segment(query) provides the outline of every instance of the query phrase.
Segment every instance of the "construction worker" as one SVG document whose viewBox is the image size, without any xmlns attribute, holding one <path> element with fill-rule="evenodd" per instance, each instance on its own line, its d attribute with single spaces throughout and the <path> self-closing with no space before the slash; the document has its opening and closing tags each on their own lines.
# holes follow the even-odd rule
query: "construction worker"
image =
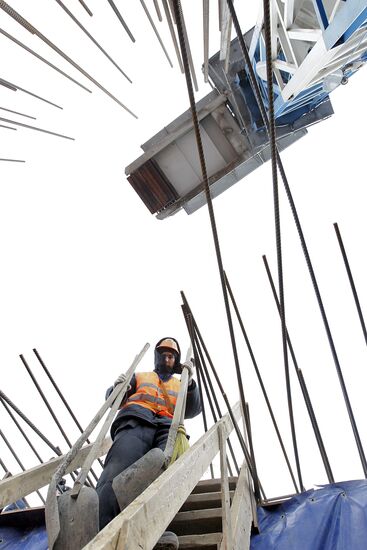
<svg viewBox="0 0 367 550">
<path fill-rule="evenodd" d="M 121 512 L 112 486 L 112 482 L 114 478 L 153 448 L 165 449 L 166 444 L 180 385 L 180 380 L 172 375 L 182 373 L 180 348 L 176 339 L 167 337 L 162 339 L 156 344 L 154 355 L 154 371 L 137 373 L 132 377 L 129 388 L 122 403 L 119 411 L 111 427 L 111 435 L 113 443 L 106 457 L 103 471 L 96 487 L 100 504 L 100 529 L 104 528 L 110 521 Z M 186 367 L 189 371 L 189 382 L 186 401 L 185 418 L 193 418 L 201 412 L 201 403 L 198 388 L 193 378 L 193 367 L 190 362 Z M 154 548 L 175 550 L 178 546 L 178 540 L 175 534 L 166 531 Z M 126 380 L 125 375 L 121 375 L 107 392 L 107 397 L 116 385 Z"/>
</svg>

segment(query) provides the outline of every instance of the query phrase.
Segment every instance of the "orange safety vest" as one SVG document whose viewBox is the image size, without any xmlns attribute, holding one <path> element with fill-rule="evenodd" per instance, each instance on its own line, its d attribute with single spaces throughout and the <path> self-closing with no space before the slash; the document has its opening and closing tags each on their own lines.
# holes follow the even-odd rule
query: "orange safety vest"
<svg viewBox="0 0 367 550">
<path fill-rule="evenodd" d="M 180 381 L 176 378 L 172 376 L 167 382 L 163 382 L 155 372 L 147 372 L 143 373 L 136 373 L 136 392 L 129 397 L 126 403 L 120 408 L 124 409 L 132 405 L 139 405 L 152 411 L 159 416 L 165 416 L 173 419 L 173 413 L 177 400 L 180 385 Z M 165 392 L 161 389 L 163 388 L 167 391 Z"/>
</svg>

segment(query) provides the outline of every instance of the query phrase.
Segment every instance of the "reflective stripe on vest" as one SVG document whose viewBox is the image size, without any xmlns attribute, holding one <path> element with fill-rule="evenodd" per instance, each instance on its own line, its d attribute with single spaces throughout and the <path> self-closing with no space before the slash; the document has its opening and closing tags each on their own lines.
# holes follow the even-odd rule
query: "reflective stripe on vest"
<svg viewBox="0 0 367 550">
<path fill-rule="evenodd" d="M 167 405 L 162 387 L 164 386 L 169 398 L 170 403 L 173 408 L 175 407 L 180 385 L 180 381 L 176 378 L 172 376 L 167 382 L 163 382 L 155 372 L 151 372 L 147 373 L 136 373 L 136 392 L 128 398 L 127 402 L 123 405 L 122 410 L 132 405 L 138 405 L 150 410 L 159 416 L 173 417 L 172 413 Z"/>
<path fill-rule="evenodd" d="M 141 388 L 145 387 L 149 387 L 154 389 L 158 388 L 157 387 L 155 384 L 148 383 L 144 383 L 140 386 Z M 167 387 L 166 390 L 169 396 L 170 395 L 171 395 L 177 398 L 178 394 L 178 392 L 170 390 L 167 390 Z M 162 390 L 158 387 L 159 393 L 163 394 Z"/>
</svg>

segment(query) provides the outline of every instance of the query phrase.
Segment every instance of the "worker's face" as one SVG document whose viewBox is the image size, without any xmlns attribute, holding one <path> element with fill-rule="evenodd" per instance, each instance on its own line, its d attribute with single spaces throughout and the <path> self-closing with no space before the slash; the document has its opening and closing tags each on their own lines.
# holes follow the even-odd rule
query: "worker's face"
<svg viewBox="0 0 367 550">
<path fill-rule="evenodd" d="M 175 361 L 175 354 L 169 351 L 164 351 L 161 353 L 162 357 L 163 363 L 167 368 L 171 369 L 174 367 Z"/>
</svg>

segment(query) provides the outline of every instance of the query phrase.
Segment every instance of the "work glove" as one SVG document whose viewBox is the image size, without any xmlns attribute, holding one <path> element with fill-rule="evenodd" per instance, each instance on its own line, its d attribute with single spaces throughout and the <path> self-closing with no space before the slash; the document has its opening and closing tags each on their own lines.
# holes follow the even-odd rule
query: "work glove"
<svg viewBox="0 0 367 550">
<path fill-rule="evenodd" d="M 115 381 L 113 387 L 114 388 L 119 384 L 121 384 L 125 382 L 126 380 L 126 375 L 123 373 L 119 375 L 119 376 Z M 129 383 L 127 390 L 131 389 L 131 385 Z"/>
<path fill-rule="evenodd" d="M 188 370 L 189 377 L 189 380 L 188 385 L 190 385 L 194 374 L 194 363 L 193 359 L 190 359 L 190 361 L 186 362 L 181 365 L 181 373 L 184 367 L 185 368 Z"/>
</svg>

